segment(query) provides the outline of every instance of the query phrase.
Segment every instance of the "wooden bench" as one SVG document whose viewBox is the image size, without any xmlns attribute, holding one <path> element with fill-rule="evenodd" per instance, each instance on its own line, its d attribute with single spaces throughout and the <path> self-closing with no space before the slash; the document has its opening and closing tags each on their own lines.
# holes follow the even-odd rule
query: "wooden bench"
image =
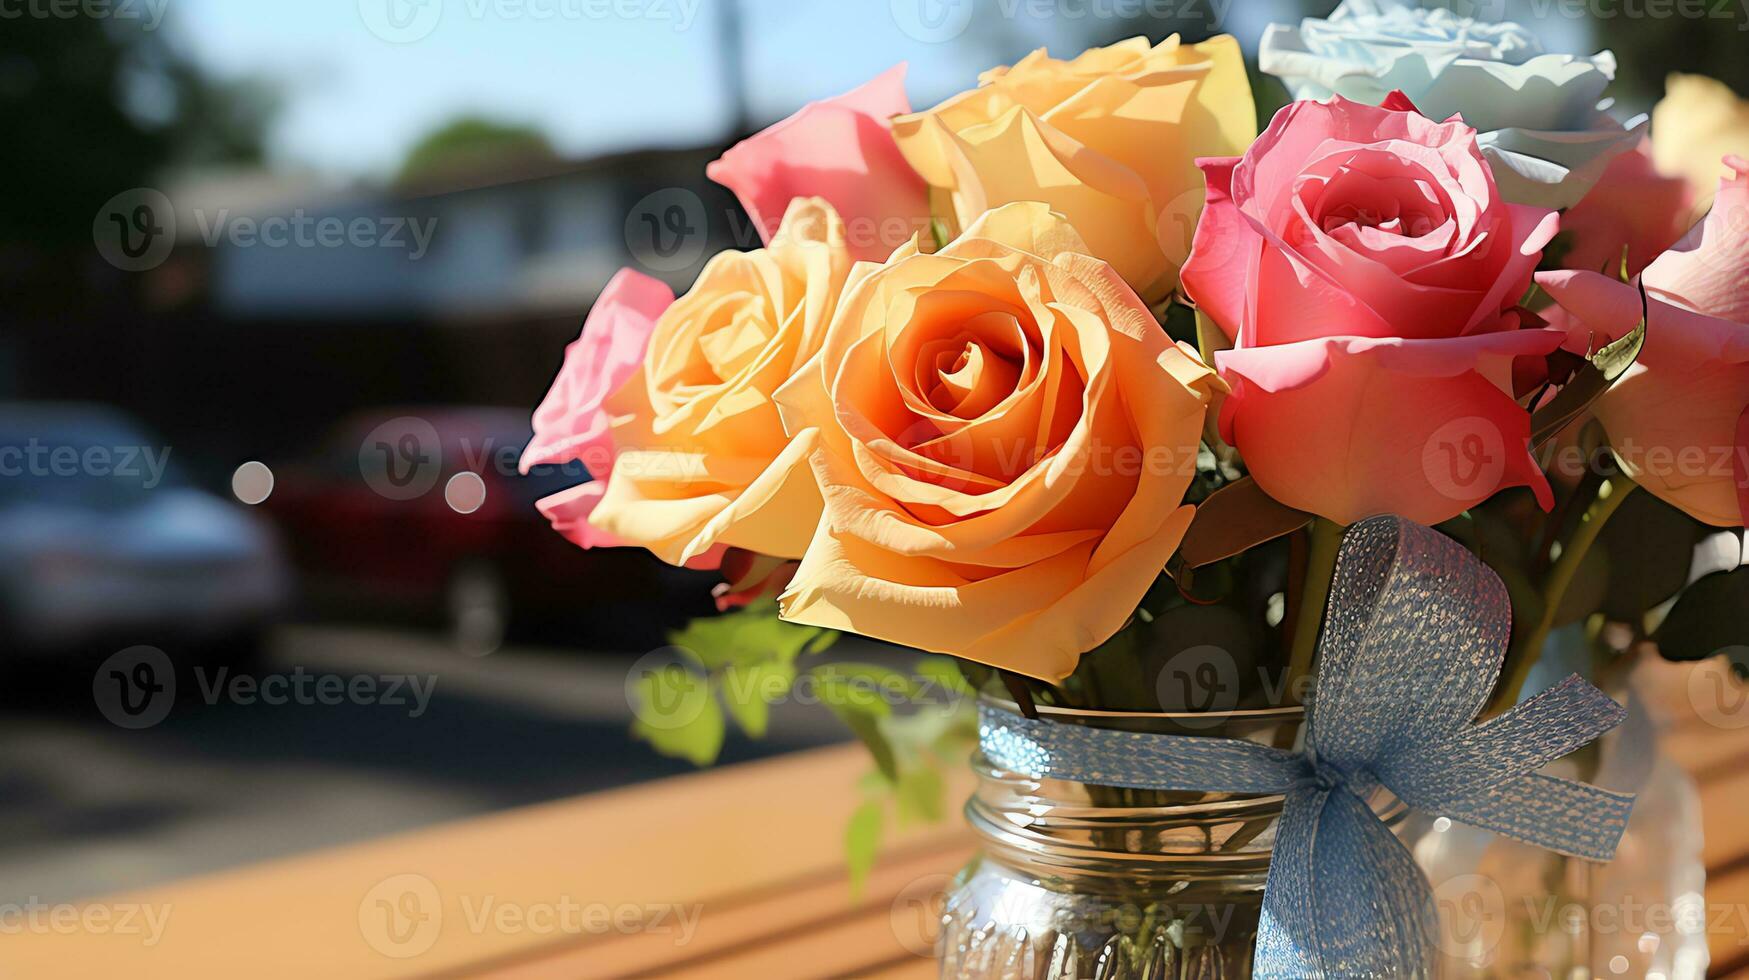
<svg viewBox="0 0 1749 980">
<path fill-rule="evenodd" d="M 935 933 L 926 897 L 970 856 L 974 842 L 958 822 L 889 830 L 887 850 L 859 901 L 851 898 L 843 870 L 843 828 L 860 798 L 855 783 L 868 767 L 861 749 L 847 744 L 544 805 L 167 885 L 90 903 L 116 916 L 141 905 L 168 917 L 159 943 L 113 929 L 11 930 L 0 920 L 0 977 L 177 980 L 212 977 L 276 980 L 484 977 L 502 980 L 602 977 L 808 978 L 831 977 L 930 978 L 936 968 L 925 952 Z M 1674 718 L 1670 745 L 1698 780 L 1705 808 L 1709 904 L 1749 908 L 1749 731 L 1707 724 L 1686 707 L 1685 672 L 1663 674 L 1660 698 Z M 1715 976 L 1749 978 L 1749 932 L 1739 914 L 1710 934 Z M 963 799 L 970 784 L 964 778 L 947 791 Z"/>
</svg>

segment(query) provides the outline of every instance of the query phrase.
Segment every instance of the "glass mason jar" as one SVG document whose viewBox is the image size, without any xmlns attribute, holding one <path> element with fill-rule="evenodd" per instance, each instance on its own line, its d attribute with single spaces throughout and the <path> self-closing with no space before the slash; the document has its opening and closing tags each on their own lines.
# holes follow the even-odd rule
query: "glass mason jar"
<svg viewBox="0 0 1749 980">
<path fill-rule="evenodd" d="M 955 881 L 944 902 L 940 945 L 941 977 L 983 980 L 1128 980 L 1249 978 L 1263 892 L 1284 797 L 1143 791 L 1021 776 L 993 768 L 980 753 L 971 760 L 979 783 L 964 812 L 981 843 L 981 854 Z M 1302 708 L 1178 714 L 1075 710 L 1040 706 L 1040 717 L 1058 723 L 1195 736 L 1221 736 L 1291 747 L 1300 730 Z M 988 703 L 1013 711 L 1015 705 L 991 698 Z"/>
<path fill-rule="evenodd" d="M 1483 980 L 1496 977 L 1642 977 L 1660 980 L 1703 980 L 1708 966 L 1699 798 L 1691 778 L 1666 754 L 1661 730 L 1632 681 L 1616 691 L 1629 708 L 1628 720 L 1593 746 L 1549 767 L 1551 773 L 1637 794 L 1635 807 L 1615 859 L 1605 864 L 1570 858 L 1419 812 L 1398 828 L 1434 887 L 1440 923 L 1441 976 L 1453 980 Z"/>
</svg>

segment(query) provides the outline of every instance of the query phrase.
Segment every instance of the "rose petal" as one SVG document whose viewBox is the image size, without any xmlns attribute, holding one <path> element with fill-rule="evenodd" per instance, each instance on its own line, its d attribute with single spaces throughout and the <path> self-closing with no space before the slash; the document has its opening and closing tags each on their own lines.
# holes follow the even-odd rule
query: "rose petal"
<svg viewBox="0 0 1749 980">
<path fill-rule="evenodd" d="M 1734 176 L 1720 181 L 1710 213 L 1678 244 L 1646 267 L 1643 280 L 1647 287 L 1674 304 L 1734 322 L 1749 324 L 1749 160 L 1733 156 L 1724 161 L 1734 170 Z"/>
<path fill-rule="evenodd" d="M 612 278 L 593 304 L 578 338 L 567 346 L 564 359 L 553 385 L 533 414 L 533 438 L 520 459 L 519 470 L 526 474 L 533 465 L 562 463 L 581 458 L 595 477 L 604 479 L 611 468 L 611 441 L 608 435 L 609 419 L 601 407 L 609 395 L 640 368 L 657 318 L 675 299 L 668 285 L 630 269 L 622 269 Z"/>
<path fill-rule="evenodd" d="M 768 243 L 792 199 L 817 196 L 829 202 L 843 219 L 853 257 L 877 262 L 930 222 L 926 186 L 903 158 L 891 134 L 888 118 L 911 111 L 904 90 L 905 64 L 900 64 L 849 93 L 808 105 L 794 115 L 735 145 L 705 169 L 708 177 L 733 190 Z"/>
<path fill-rule="evenodd" d="M 1553 497 L 1540 468 L 1528 453 L 1529 415 L 1509 395 L 1511 363 L 1515 357 L 1545 354 L 1559 346 L 1564 334 L 1554 330 L 1527 330 L 1442 340 L 1333 338 L 1217 354 L 1221 374 L 1234 386 L 1221 411 L 1223 432 L 1245 457 L 1252 476 L 1278 501 L 1347 524 L 1379 513 L 1394 513 L 1430 525 L 1447 519 L 1510 486 L 1530 486 L 1546 509 Z"/>
</svg>

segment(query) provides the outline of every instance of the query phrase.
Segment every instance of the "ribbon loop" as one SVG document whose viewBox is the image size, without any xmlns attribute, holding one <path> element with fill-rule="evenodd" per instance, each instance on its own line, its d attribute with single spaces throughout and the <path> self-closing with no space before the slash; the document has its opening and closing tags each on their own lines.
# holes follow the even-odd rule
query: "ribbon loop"
<svg viewBox="0 0 1749 980">
<path fill-rule="evenodd" d="M 1349 530 L 1339 554 L 1303 754 L 1233 739 L 1127 732 L 1029 719 L 986 705 L 980 708 L 982 751 L 994 765 L 1017 773 L 1113 786 L 1172 791 L 1286 794 L 1267 883 L 1254 969 L 1258 978 L 1430 977 L 1435 919 L 1430 888 L 1410 855 L 1365 801 L 1381 785 L 1407 803 L 1569 855 L 1603 861 L 1614 855 L 1634 798 L 1536 771 L 1620 724 L 1625 713 L 1613 700 L 1576 676 L 1487 723 L 1472 725 L 1497 678 L 1511 631 L 1511 605 L 1499 577 L 1458 544 L 1428 528 L 1389 516 L 1360 522 Z"/>
</svg>

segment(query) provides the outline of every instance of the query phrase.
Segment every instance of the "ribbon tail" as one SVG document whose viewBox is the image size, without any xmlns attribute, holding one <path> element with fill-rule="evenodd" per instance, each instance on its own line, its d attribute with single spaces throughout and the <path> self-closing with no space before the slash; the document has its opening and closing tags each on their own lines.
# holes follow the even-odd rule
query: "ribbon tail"
<svg viewBox="0 0 1749 980">
<path fill-rule="evenodd" d="M 1356 977 L 1431 978 L 1437 918 L 1431 889 L 1407 849 L 1360 799 L 1344 789 L 1304 788 L 1289 795 L 1278 833 L 1268 878 L 1254 964 L 1257 980 L 1344 980 Z"/>
<path fill-rule="evenodd" d="M 1533 772 L 1552 761 L 1565 756 L 1621 724 L 1627 713 L 1620 704 L 1576 674 L 1498 717 L 1472 727 L 1420 753 L 1386 760 L 1375 768 L 1381 780 L 1408 803 L 1428 811 L 1441 812 L 1469 795 L 1486 795 L 1518 775 Z"/>
<path fill-rule="evenodd" d="M 1635 796 L 1540 773 L 1529 773 L 1504 783 L 1492 793 L 1455 801 L 1451 806 L 1430 811 L 1572 857 L 1604 862 L 1612 859 L 1628 822 Z"/>
<path fill-rule="evenodd" d="M 980 706 L 980 747 L 987 760 L 998 768 L 1039 778 L 1065 779 L 1097 785 L 1166 791 L 1265 794 L 1283 793 L 1308 772 L 1304 758 L 1296 753 L 1237 739 L 1123 731 L 1029 719 L 984 705 Z"/>
</svg>

